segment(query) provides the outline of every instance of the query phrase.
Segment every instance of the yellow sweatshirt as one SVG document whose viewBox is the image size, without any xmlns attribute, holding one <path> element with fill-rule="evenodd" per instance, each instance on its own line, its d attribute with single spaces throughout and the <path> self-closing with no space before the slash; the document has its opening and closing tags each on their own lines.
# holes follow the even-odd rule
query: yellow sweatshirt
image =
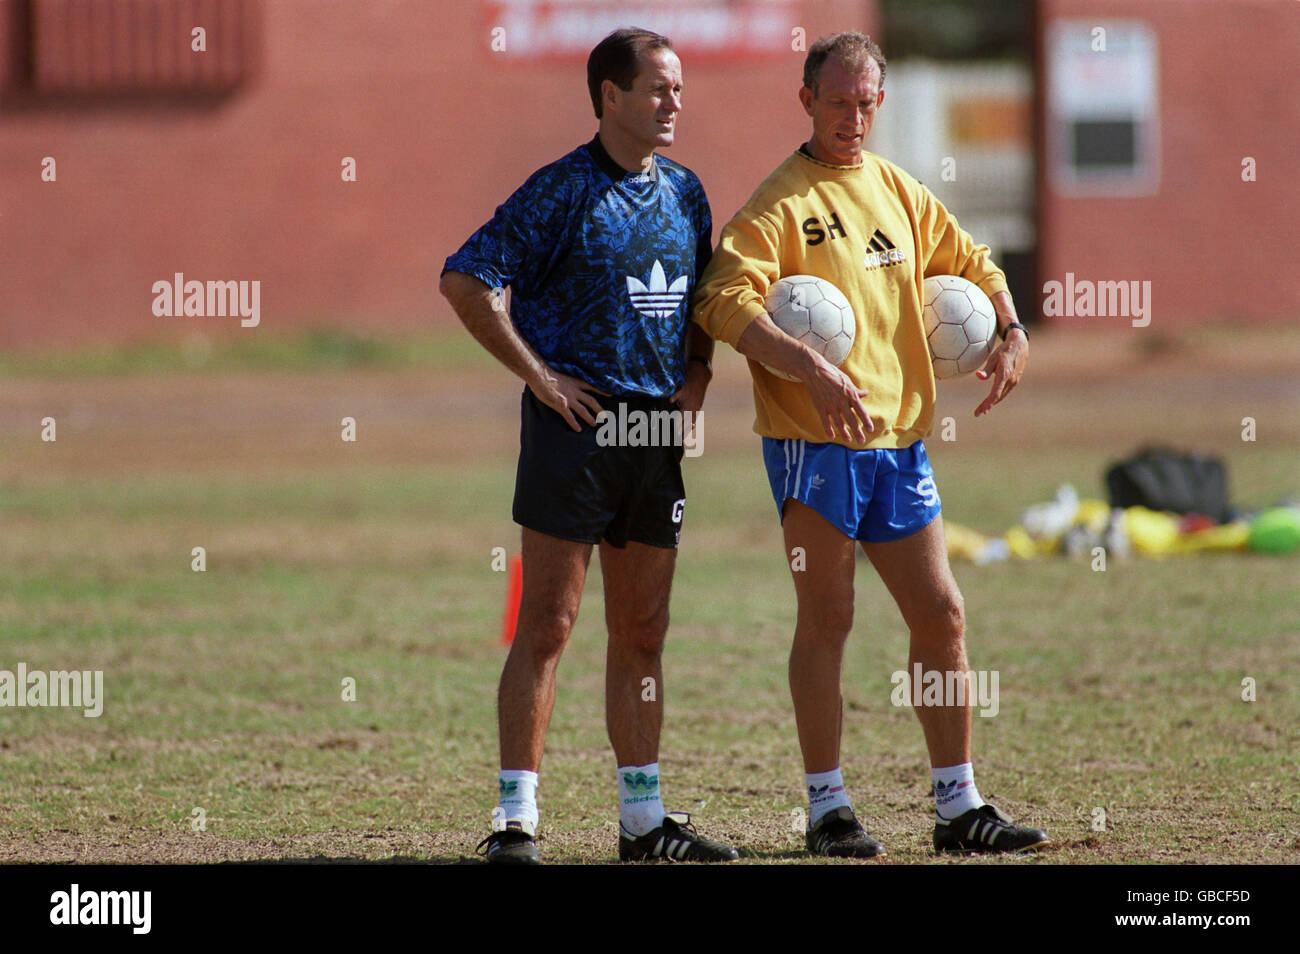
<svg viewBox="0 0 1300 954">
<path fill-rule="evenodd" d="M 1007 288 L 1004 274 L 990 260 L 988 246 L 977 245 L 929 190 L 892 163 L 866 152 L 861 166 L 832 166 L 798 150 L 772 172 L 725 228 L 695 293 L 693 319 L 714 338 L 735 346 L 745 329 L 761 314 L 769 286 L 782 276 L 806 274 L 824 278 L 838 287 L 852 304 L 856 320 L 855 344 L 840 369 L 869 394 L 863 399 L 874 428 L 867 443 L 850 447 L 905 448 L 931 431 L 936 386 L 921 315 L 922 278 L 933 275 L 959 275 L 977 284 L 990 296 Z M 753 429 L 762 436 L 826 442 L 828 438 L 803 383 L 782 380 L 750 359 L 757 418 Z"/>
</svg>

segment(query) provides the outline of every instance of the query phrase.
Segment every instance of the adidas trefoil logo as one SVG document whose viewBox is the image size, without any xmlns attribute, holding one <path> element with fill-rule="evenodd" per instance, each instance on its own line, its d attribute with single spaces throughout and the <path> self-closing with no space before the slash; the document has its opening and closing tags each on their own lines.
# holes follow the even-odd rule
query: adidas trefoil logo
<svg viewBox="0 0 1300 954">
<path fill-rule="evenodd" d="M 661 263 L 657 259 L 652 267 L 648 286 L 633 276 L 626 276 L 627 291 L 631 302 L 635 310 L 648 317 L 658 319 L 666 318 L 675 311 L 687 291 L 688 277 L 684 275 L 676 279 L 669 286 Z"/>
<path fill-rule="evenodd" d="M 808 785 L 808 790 L 810 801 L 814 804 L 832 797 L 845 789 L 842 785 L 838 785 L 832 788 L 828 783 L 821 786 Z"/>
<path fill-rule="evenodd" d="M 934 785 L 937 804 L 942 805 L 946 804 L 954 800 L 957 796 L 960 790 L 965 788 L 972 784 L 970 781 L 959 782 L 955 780 L 947 784 L 940 782 L 935 782 Z"/>
</svg>

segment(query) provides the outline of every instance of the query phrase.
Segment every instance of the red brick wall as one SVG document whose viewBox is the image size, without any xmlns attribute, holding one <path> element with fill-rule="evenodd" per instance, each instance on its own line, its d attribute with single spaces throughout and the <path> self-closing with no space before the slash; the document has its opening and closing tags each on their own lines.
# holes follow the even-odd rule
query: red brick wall
<svg viewBox="0 0 1300 954">
<path fill-rule="evenodd" d="M 152 315 L 152 285 L 178 271 L 195 280 L 261 280 L 262 330 L 319 322 L 399 330 L 452 319 L 435 287 L 442 261 L 529 173 L 595 134 L 582 63 L 515 63 L 488 52 L 484 10 L 473 0 L 279 0 L 263 6 L 259 72 L 230 98 L 156 105 L 124 99 L 101 105 L 53 100 L 35 103 L 0 93 L 0 347 L 123 340 L 202 331 L 220 335 L 258 333 L 229 318 L 159 318 Z M 796 101 L 802 52 L 757 61 L 713 63 L 684 55 L 685 107 L 671 156 L 698 171 L 709 193 L 718 225 L 731 215 L 765 174 L 806 136 L 806 120 Z M 875 0 L 803 0 L 808 37 L 839 28 L 875 29 Z M 0 0 L 0 59 L 12 73 L 15 0 Z M 359 181 L 341 182 L 340 161 L 355 156 Z M 57 161 L 57 182 L 41 182 L 41 161 L 48 155 Z"/>
<path fill-rule="evenodd" d="M 1160 181 L 1155 195 L 1132 198 L 1082 198 L 1059 195 L 1047 177 L 1040 177 L 1040 279 L 1062 281 L 1068 270 L 1078 279 L 1152 281 L 1152 329 L 1201 319 L 1300 320 L 1300 282 L 1296 281 L 1295 250 L 1300 243 L 1300 163 L 1296 148 L 1300 119 L 1295 57 L 1300 48 L 1300 3 L 1283 0 L 1041 0 L 1043 31 L 1054 17 L 1093 19 L 1101 27 L 1110 19 L 1147 21 L 1159 43 Z M 1257 161 L 1257 182 L 1242 182 L 1242 160 L 1249 155 Z M 1088 320 L 1063 318 L 1065 324 Z"/>
</svg>

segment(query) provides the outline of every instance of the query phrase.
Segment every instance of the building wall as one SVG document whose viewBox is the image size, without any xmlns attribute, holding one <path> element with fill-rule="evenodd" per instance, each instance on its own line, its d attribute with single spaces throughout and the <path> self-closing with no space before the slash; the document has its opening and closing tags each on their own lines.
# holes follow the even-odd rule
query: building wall
<svg viewBox="0 0 1300 954">
<path fill-rule="evenodd" d="M 250 334 L 231 318 L 155 318 L 152 284 L 182 271 L 187 279 L 261 281 L 262 330 L 325 322 L 396 331 L 454 319 L 435 289 L 442 262 L 533 170 L 592 137 L 595 130 L 581 59 L 512 59 L 489 49 L 490 6 L 467 0 L 277 0 L 263 4 L 256 74 L 228 97 L 94 101 L 0 95 L 0 347 L 94 343 L 193 333 Z M 807 122 L 796 100 L 803 52 L 790 50 L 752 59 L 684 55 L 685 107 L 671 156 L 696 170 L 706 185 L 719 228 L 770 169 L 805 138 Z M 873 31 L 878 20 L 874 0 L 787 0 L 808 38 L 849 26 Z M 14 70 L 16 16 L 30 0 L 0 0 L 0 60 Z M 357 182 L 341 181 L 342 157 L 356 158 Z M 42 158 L 55 158 L 57 181 L 41 181 Z"/>
<path fill-rule="evenodd" d="M 1063 281 L 1067 272 L 1088 281 L 1136 280 L 1151 281 L 1151 327 L 1169 327 L 1200 320 L 1297 320 L 1300 316 L 1300 282 L 1295 282 L 1294 249 L 1300 241 L 1300 165 L 1296 148 L 1300 111 L 1294 55 L 1300 48 L 1300 7 L 1278 0 L 1040 0 L 1040 36 L 1045 38 L 1055 17 L 1083 21 L 1103 27 L 1116 21 L 1140 20 L 1150 24 L 1158 41 L 1158 185 L 1150 195 L 1114 196 L 1068 196 L 1040 162 L 1040 279 Z M 1244 157 L 1255 159 L 1257 182 L 1242 181 Z M 1040 78 L 1052 66 L 1040 60 Z"/>
</svg>

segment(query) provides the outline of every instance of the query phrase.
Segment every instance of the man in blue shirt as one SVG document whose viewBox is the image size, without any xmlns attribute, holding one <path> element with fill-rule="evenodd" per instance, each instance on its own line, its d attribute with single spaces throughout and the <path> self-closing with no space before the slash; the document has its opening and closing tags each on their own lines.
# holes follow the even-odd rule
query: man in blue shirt
<svg viewBox="0 0 1300 954">
<path fill-rule="evenodd" d="M 533 174 L 445 264 L 440 287 L 471 334 L 524 382 L 520 454 L 513 514 L 522 528 L 523 588 L 518 627 L 499 685 L 500 799 L 493 833 L 481 843 L 489 863 L 536 863 L 537 777 L 554 697 L 556 667 L 576 617 L 593 545 L 599 545 L 609 638 L 606 675 L 606 720 L 618 765 L 621 860 L 732 860 L 736 850 L 698 835 L 691 824 L 666 814 L 659 791 L 658 744 L 662 719 L 662 650 L 668 622 L 669 594 L 685 500 L 680 463 L 691 420 L 700 409 L 711 373 L 712 341 L 687 319 L 692 292 L 710 254 L 712 225 L 706 197 L 694 173 L 654 152 L 673 143 L 682 90 L 680 63 L 667 38 L 640 29 L 615 30 L 597 45 L 588 60 L 588 86 L 599 127 L 595 139 Z M 656 424 L 672 420 L 670 440 L 661 440 Z M 509 317 L 502 308 L 506 286 L 511 288 Z"/>
</svg>

